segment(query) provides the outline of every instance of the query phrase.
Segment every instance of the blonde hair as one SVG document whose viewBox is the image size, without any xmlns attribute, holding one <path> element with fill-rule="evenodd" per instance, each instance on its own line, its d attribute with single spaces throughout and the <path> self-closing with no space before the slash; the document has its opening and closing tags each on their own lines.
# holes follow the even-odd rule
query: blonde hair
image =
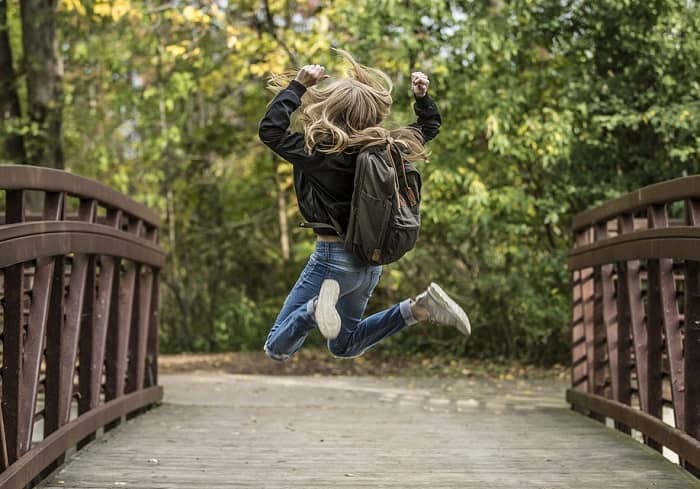
<svg viewBox="0 0 700 489">
<path fill-rule="evenodd" d="M 301 121 L 304 127 L 305 149 L 309 155 L 314 148 L 324 153 L 357 152 L 376 146 L 395 146 L 406 160 L 414 162 L 428 160 L 420 131 L 412 127 L 386 129 L 380 125 L 389 113 L 393 101 L 391 95 L 393 85 L 389 77 L 381 70 L 361 65 L 347 51 L 336 49 L 349 65 L 350 69 L 345 77 L 333 77 L 309 88 L 303 96 L 300 111 Z M 271 77 L 268 87 L 275 91 L 281 90 L 295 77 L 295 72 Z"/>
</svg>

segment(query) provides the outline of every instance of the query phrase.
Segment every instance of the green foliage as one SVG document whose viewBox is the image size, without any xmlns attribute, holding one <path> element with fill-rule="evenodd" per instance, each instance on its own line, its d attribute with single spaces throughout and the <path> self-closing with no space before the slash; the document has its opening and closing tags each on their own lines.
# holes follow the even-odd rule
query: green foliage
<svg viewBox="0 0 700 489">
<path fill-rule="evenodd" d="M 483 357 L 510 356 L 543 363 L 567 359 L 569 293 L 564 254 L 570 245 L 568 227 L 572 214 L 611 196 L 658 181 L 700 171 L 700 13 L 694 0 L 532 0 L 488 1 L 461 0 L 412 2 L 335 0 L 269 1 L 269 13 L 258 1 L 184 1 L 180 7 L 153 2 L 72 0 L 64 2 L 60 22 L 66 98 L 64 129 L 67 169 L 102 180 L 159 210 L 165 219 L 161 239 L 170 256 L 164 276 L 162 326 L 164 350 L 257 350 L 312 246 L 310 233 L 294 227 L 299 220 L 291 184 L 291 168 L 275 159 L 257 140 L 257 124 L 271 96 L 265 89 L 267 75 L 313 61 L 337 69 L 330 46 L 342 47 L 388 72 L 396 82 L 393 125 L 411 121 L 409 74 L 414 68 L 431 74 L 431 91 L 443 113 L 443 132 L 431 146 L 431 162 L 424 165 L 424 226 L 419 246 L 407 259 L 388 267 L 371 306 L 372 312 L 417 292 L 432 280 L 442 283 L 468 309 L 474 325 L 474 337 L 465 342 L 451 330 L 420 326 L 387 342 L 390 349 L 427 352 L 440 351 Z M 288 257 L 280 234 L 288 234 L 291 245 Z"/>
</svg>

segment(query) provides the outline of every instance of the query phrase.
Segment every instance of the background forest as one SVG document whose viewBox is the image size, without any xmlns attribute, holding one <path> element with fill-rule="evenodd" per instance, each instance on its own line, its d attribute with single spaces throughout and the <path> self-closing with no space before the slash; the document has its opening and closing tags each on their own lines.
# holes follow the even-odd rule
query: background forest
<svg viewBox="0 0 700 489">
<path fill-rule="evenodd" d="M 310 63 L 324 64 L 331 73 L 339 67 L 330 47 L 342 47 L 367 64 L 383 68 L 395 81 L 395 104 L 391 124 L 412 122 L 409 74 L 416 69 L 430 74 L 432 94 L 443 114 L 442 134 L 430 145 L 431 161 L 421 167 L 425 184 L 423 229 L 418 248 L 402 261 L 387 268 L 370 308 L 372 312 L 422 289 L 431 279 L 439 282 L 466 306 L 474 326 L 473 338 L 465 342 L 454 330 L 419 326 L 419 330 L 394 338 L 381 348 L 485 357 L 510 357 L 542 363 L 567 360 L 569 298 L 565 254 L 570 242 L 568 226 L 573 214 L 604 199 L 646 184 L 700 171 L 700 8 L 695 0 L 143 0 L 0 0 L 0 162 L 50 165 L 98 179 L 158 210 L 163 217 L 162 242 L 169 255 L 162 291 L 162 349 L 166 351 L 259 350 L 273 318 L 314 244 L 310 231 L 300 229 L 289 164 L 276 159 L 257 139 L 257 125 L 272 95 L 265 88 L 268 75 Z"/>
</svg>

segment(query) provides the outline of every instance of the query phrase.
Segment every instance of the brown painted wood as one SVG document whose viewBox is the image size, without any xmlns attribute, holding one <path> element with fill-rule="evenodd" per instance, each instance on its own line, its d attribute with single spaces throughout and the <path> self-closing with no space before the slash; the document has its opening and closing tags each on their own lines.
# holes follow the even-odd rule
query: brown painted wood
<svg viewBox="0 0 700 489">
<path fill-rule="evenodd" d="M 120 232 L 105 226 L 98 226 L 85 223 L 64 221 L 66 222 L 50 222 L 30 223 L 0 227 L 0 268 L 35 259 L 36 255 L 45 256 L 54 256 L 72 253 L 105 254 L 122 257 L 160 268 L 164 263 L 164 253 L 156 246 L 129 233 Z"/>
<path fill-rule="evenodd" d="M 9 461 L 7 449 L 5 425 L 4 424 L 4 418 L 1 408 L 0 410 L 0 471 L 4 471 L 9 465 Z"/>
<path fill-rule="evenodd" d="M 684 396 L 685 386 L 685 378 L 683 370 L 683 342 L 680 317 L 676 297 L 676 288 L 673 270 L 673 259 L 660 259 L 659 264 L 659 294 L 658 300 L 661 306 L 663 325 L 670 371 L 671 389 L 676 426 L 685 426 L 685 400 Z M 665 207 L 654 205 L 651 220 L 650 227 L 657 228 L 667 228 L 669 224 Z"/>
<path fill-rule="evenodd" d="M 648 186 L 624 195 L 618 198 L 609 200 L 602 205 L 575 215 L 572 221 L 572 227 L 574 231 L 594 225 L 594 223 L 611 219 L 619 215 L 643 210 L 654 204 L 658 205 L 676 201 L 682 201 L 688 198 L 696 198 L 700 193 L 700 175 L 692 175 Z"/>
<path fill-rule="evenodd" d="M 24 341 L 23 354 L 23 368 L 20 383 L 20 407 L 18 423 L 19 453 L 23 454 L 30 449 L 33 427 L 40 367 L 43 354 L 44 342 L 49 319 L 51 292 L 55 280 L 62 285 L 62 269 L 59 268 L 60 275 L 54 276 L 57 261 L 63 258 L 41 257 L 37 261 L 32 290 L 32 298 L 29 315 L 29 321 Z M 45 220 L 59 220 L 62 216 L 64 200 L 64 193 L 47 193 L 45 197 L 44 216 Z M 60 328 L 60 322 L 54 317 L 53 326 Z M 63 297 L 59 294 L 53 297 Z"/>
<path fill-rule="evenodd" d="M 700 262 L 686 260 L 685 265 L 685 331 L 684 354 L 683 363 L 685 384 L 684 401 L 686 408 L 685 423 L 682 427 L 688 434 L 696 439 L 700 439 L 700 375 L 697 374 L 700 370 Z M 689 225 L 700 226 L 700 199 L 689 199 L 685 204 L 687 221 Z M 686 468 L 700 478 L 700 466 L 694 466 L 686 461 Z"/>
<path fill-rule="evenodd" d="M 0 489 L 23 489 L 54 460 L 79 441 L 95 430 L 111 421 L 127 414 L 158 402 L 162 399 L 163 393 L 162 387 L 156 386 L 151 388 L 139 391 L 104 404 L 84 415 L 79 423 L 74 422 L 63 426 L 37 445 L 33 452 L 22 458 L 0 475 Z"/>
<path fill-rule="evenodd" d="M 63 343 L 64 321 L 64 280 L 65 274 L 63 257 L 54 257 L 54 263 L 53 280 L 50 291 L 49 308 L 46 330 L 45 349 L 45 358 L 46 362 L 44 392 L 44 408 L 41 414 L 43 418 L 44 437 L 48 436 L 59 428 L 61 424 L 59 411 L 61 391 L 60 387 L 61 357 L 61 351 Z M 63 462 L 62 457 L 49 466 L 44 476 L 46 476 Z M 40 413 L 36 413 L 33 421 L 36 422 Z"/>
<path fill-rule="evenodd" d="M 584 309 L 582 273 L 578 270 L 572 271 L 572 343 L 579 346 L 577 350 L 572 349 L 572 367 L 571 371 L 572 379 L 572 385 L 575 385 L 582 389 L 586 389 L 587 376 L 586 341 L 586 334 L 584 319 Z M 579 232 L 575 233 L 574 246 L 579 247 L 585 245 L 587 241 L 587 232 Z"/>
<path fill-rule="evenodd" d="M 675 227 L 639 230 L 628 235 L 624 234 L 602 241 L 571 250 L 568 256 L 567 263 L 570 270 L 575 270 L 630 259 L 665 258 L 691 259 L 700 260 L 700 249 L 696 246 L 700 235 L 700 228 L 687 226 L 675 226 Z"/>
<path fill-rule="evenodd" d="M 126 380 L 129 350 L 134 351 L 133 347 L 136 342 L 132 337 L 133 324 L 135 320 L 134 310 L 138 307 L 137 282 L 140 272 L 140 264 L 133 262 L 123 262 L 125 270 L 124 275 L 120 280 L 118 318 L 118 325 L 113 334 L 108 351 L 115 354 L 107 356 L 107 381 L 105 387 L 106 400 L 112 399 L 124 394 L 126 390 Z M 138 236 L 142 236 L 144 223 L 140 220 L 133 220 L 128 223 L 129 233 Z"/>
<path fill-rule="evenodd" d="M 613 384 L 613 399 L 628 405 L 631 405 L 631 376 L 632 372 L 631 355 L 633 344 L 631 337 L 633 329 L 644 330 L 643 308 L 641 298 L 638 261 L 621 261 L 616 264 L 617 276 L 617 293 L 616 297 L 617 305 L 617 344 L 615 353 L 618 363 L 616 380 Z M 634 232 L 634 217 L 630 213 L 618 217 L 618 229 L 620 234 Z M 616 428 L 628 434 L 630 433 L 629 427 L 617 423 Z"/>
<path fill-rule="evenodd" d="M 90 179 L 57 170 L 27 165 L 0 165 L 0 188 L 11 190 L 35 190 L 73 195 L 85 199 L 92 199 L 111 209 L 120 209 L 127 213 L 145 221 L 156 227 L 160 225 L 160 217 L 156 212 L 109 187 Z"/>
<path fill-rule="evenodd" d="M 594 392 L 595 388 L 595 366 L 594 362 L 595 356 L 595 341 L 594 334 L 595 330 L 594 317 L 594 270 L 590 268 L 579 270 L 580 292 L 580 298 L 583 317 L 583 326 L 586 348 L 586 388 L 588 392 Z M 579 247 L 591 243 L 591 231 L 587 229 L 579 232 L 577 239 Z"/>
<path fill-rule="evenodd" d="M 66 319 L 62 336 L 60 373 L 59 378 L 59 389 L 60 393 L 58 402 L 59 414 L 59 425 L 63 425 L 68 421 L 73 393 L 73 387 L 78 347 L 78 343 L 80 336 L 80 327 L 83 319 L 84 307 L 88 293 L 86 285 L 91 258 L 83 254 L 76 254 L 73 259 L 70 281 L 65 314 Z"/>
<path fill-rule="evenodd" d="M 615 383 L 619 374 L 617 354 L 617 313 L 614 300 L 613 277 L 613 265 L 602 265 L 595 268 L 593 286 L 595 290 L 594 318 L 595 324 L 595 361 L 596 369 L 594 394 L 610 397 L 614 395 L 612 391 L 618 387 Z M 608 222 L 597 223 L 595 230 L 595 237 L 596 241 L 608 240 Z M 608 383 L 612 383 L 611 390 Z"/>
<path fill-rule="evenodd" d="M 146 353 L 157 355 L 157 337 L 153 348 L 150 344 L 150 327 L 158 299 L 152 299 L 157 273 L 164 257 L 157 243 L 157 218 L 153 212 L 104 186 L 65 173 L 29 167 L 0 166 L 0 189 L 5 191 L 5 212 L 0 223 L 0 266 L 3 303 L 3 356 L 2 409 L 0 413 L 0 488 L 23 487 L 30 481 L 45 477 L 62 462 L 66 448 L 76 445 L 80 448 L 92 438 L 96 429 L 128 413 L 142 412 L 144 395 L 159 399 L 163 393 L 159 386 L 144 390 L 142 380 L 133 395 L 124 396 L 123 387 L 128 358 L 141 357 L 143 366 L 136 376 L 145 377 Z M 122 328 L 119 319 L 120 261 L 126 258 L 134 272 L 145 265 L 152 267 L 138 296 L 143 296 L 143 310 L 139 310 L 133 282 L 126 292 L 130 308 L 127 328 Z M 107 405 L 100 405 L 102 366 L 109 355 L 120 375 L 108 376 L 108 385 L 121 382 L 121 389 Z M 41 214 L 36 213 L 26 222 L 25 191 L 30 189 L 33 201 L 43 196 L 44 206 Z M 131 323 L 138 320 L 145 325 L 134 351 L 127 350 Z M 80 209 L 68 216 L 64 215 L 66 195 L 80 198 Z M 121 227 L 124 209 L 113 207 L 110 202 L 122 203 L 130 212 L 128 230 Z M 107 355 L 107 337 L 110 330 L 116 331 L 115 351 Z M 34 428 L 38 421 L 43 422 L 43 442 Z M 70 422 L 74 399 L 78 403 L 77 418 Z M 107 207 L 107 217 L 97 217 L 99 205 Z M 99 286 L 100 302 L 95 304 L 96 286 Z M 100 256 L 98 277 L 95 254 Z M 76 367 L 78 383 L 75 391 Z"/>
<path fill-rule="evenodd" d="M 138 306 L 137 313 L 132 331 L 132 344 L 130 348 L 131 356 L 129 364 L 129 370 L 127 378 L 127 392 L 131 392 L 143 388 L 145 375 L 148 334 L 151 320 L 151 303 L 153 280 L 153 274 L 144 267 L 140 272 L 137 282 Z"/>
<path fill-rule="evenodd" d="M 700 441 L 648 414 L 612 400 L 608 400 L 597 396 L 571 389 L 567 389 L 567 401 L 578 408 L 591 411 L 619 421 L 646 434 L 655 441 L 655 445 L 667 447 L 695 465 L 700 465 Z"/>
<path fill-rule="evenodd" d="M 664 328 L 664 318 L 662 282 L 662 276 L 665 276 L 661 261 L 657 259 L 649 259 L 647 263 L 647 340 L 648 346 L 646 354 L 647 370 L 647 382 L 648 395 L 646 412 L 654 417 L 661 418 L 662 414 L 662 332 Z M 663 227 L 663 223 L 666 219 L 666 206 L 651 206 L 648 211 L 649 227 Z M 658 450 L 662 448 L 655 441 L 649 440 L 649 445 Z"/>
<path fill-rule="evenodd" d="M 683 345 L 681 325 L 676 297 L 676 289 L 673 271 L 673 259 L 661 259 L 653 264 L 654 268 L 658 268 L 658 287 L 654 287 L 653 291 L 659 295 L 655 297 L 650 294 L 650 303 L 661 309 L 653 312 L 660 315 L 662 322 L 661 328 L 665 335 L 666 345 L 670 371 L 671 389 L 676 426 L 684 426 L 685 410 L 684 394 L 685 386 L 683 367 Z M 650 215 L 650 228 L 665 228 L 669 226 L 667 212 L 665 206 L 652 206 L 649 211 Z"/>
<path fill-rule="evenodd" d="M 19 418 L 20 380 L 22 373 L 22 340 L 24 324 L 23 317 L 24 264 L 17 264 L 4 269 L 4 305 L 2 385 L 2 407 L 5 435 L 3 439 L 8 458 L 9 465 L 13 463 L 19 458 L 19 435 L 17 430 Z M 5 200 L 7 223 L 22 222 L 25 214 L 24 195 L 22 190 L 6 191 Z"/>
<path fill-rule="evenodd" d="M 118 290 L 118 272 L 119 260 L 114 257 L 102 255 L 99 260 L 98 294 L 95 301 L 93 310 L 85 313 L 91 315 L 92 327 L 87 335 L 81 335 L 80 383 L 81 389 L 81 397 L 79 405 L 79 415 L 94 408 L 99 404 L 108 331 L 111 323 L 113 328 L 117 328 L 116 319 L 117 301 L 114 297 Z M 109 210 L 107 216 L 106 224 L 117 229 L 121 226 L 122 211 L 118 210 Z M 88 437 L 79 443 L 80 448 L 94 439 L 94 432 Z"/>
<path fill-rule="evenodd" d="M 146 376 L 145 381 L 145 387 L 149 387 L 158 384 L 158 366 L 159 344 L 159 319 L 160 301 L 159 286 L 160 282 L 159 277 L 160 273 L 158 269 L 153 269 L 153 279 L 151 297 L 151 304 L 148 327 Z"/>
</svg>

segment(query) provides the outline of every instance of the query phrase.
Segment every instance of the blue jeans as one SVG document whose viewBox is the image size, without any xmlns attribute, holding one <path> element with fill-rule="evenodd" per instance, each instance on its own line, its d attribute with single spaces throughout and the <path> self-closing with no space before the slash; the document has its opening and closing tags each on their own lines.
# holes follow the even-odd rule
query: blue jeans
<svg viewBox="0 0 700 489">
<path fill-rule="evenodd" d="M 308 335 L 317 325 L 314 315 L 314 304 L 324 279 L 333 279 L 339 283 L 340 293 L 336 307 L 341 319 L 341 329 L 337 338 L 328 342 L 328 349 L 334 355 L 340 357 L 357 357 L 383 339 L 416 322 L 411 312 L 410 301 L 406 300 L 387 309 L 362 319 L 368 301 L 379 281 L 383 267 L 365 264 L 353 255 L 345 251 L 342 243 L 317 242 L 315 250 L 286 300 L 267 338 L 264 349 L 270 358 L 282 361 L 286 360 L 300 348 Z"/>
</svg>

